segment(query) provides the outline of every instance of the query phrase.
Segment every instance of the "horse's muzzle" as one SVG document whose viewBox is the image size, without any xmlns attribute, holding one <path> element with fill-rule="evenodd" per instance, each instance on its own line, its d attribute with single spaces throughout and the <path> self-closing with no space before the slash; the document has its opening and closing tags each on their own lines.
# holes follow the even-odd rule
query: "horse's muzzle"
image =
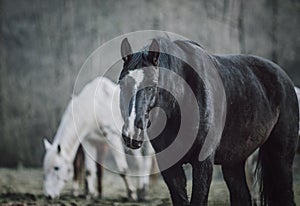
<svg viewBox="0 0 300 206">
<path fill-rule="evenodd" d="M 124 144 L 128 147 L 132 149 L 139 149 L 142 145 L 143 141 L 140 141 L 132 139 L 123 134 L 122 135 L 124 142 Z"/>
</svg>

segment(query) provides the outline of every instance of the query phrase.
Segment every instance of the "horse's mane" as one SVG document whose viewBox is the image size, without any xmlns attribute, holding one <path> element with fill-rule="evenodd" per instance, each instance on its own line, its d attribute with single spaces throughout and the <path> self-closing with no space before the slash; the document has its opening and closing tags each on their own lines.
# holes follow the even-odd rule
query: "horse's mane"
<svg viewBox="0 0 300 206">
<path fill-rule="evenodd" d="M 159 65 L 167 69 L 171 69 L 171 67 L 170 63 L 178 64 L 181 60 L 177 58 L 171 58 L 170 60 L 170 54 L 175 52 L 176 53 L 180 54 L 181 53 L 187 53 L 187 54 L 195 49 L 194 46 L 195 46 L 204 51 L 204 48 L 199 44 L 191 40 L 175 40 L 173 41 L 167 38 L 162 37 L 159 37 L 155 38 L 159 43 L 160 48 Z M 142 59 L 146 59 L 149 51 L 149 48 L 150 44 L 148 44 L 141 49 L 137 52 L 132 54 L 132 57 L 127 68 L 130 68 L 127 70 L 122 70 L 119 79 L 120 80 L 125 76 L 127 75 L 130 70 L 132 70 L 136 69 L 135 65 Z"/>
</svg>

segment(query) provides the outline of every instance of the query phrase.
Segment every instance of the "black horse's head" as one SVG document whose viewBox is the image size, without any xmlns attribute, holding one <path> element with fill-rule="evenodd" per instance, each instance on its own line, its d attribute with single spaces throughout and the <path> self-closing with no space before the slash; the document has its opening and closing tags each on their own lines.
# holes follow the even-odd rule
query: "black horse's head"
<svg viewBox="0 0 300 206">
<path fill-rule="evenodd" d="M 123 68 L 119 80 L 121 92 L 120 93 L 120 105 L 124 123 L 122 131 L 122 135 L 126 146 L 133 149 L 137 149 L 141 147 L 145 137 L 147 128 L 150 126 L 149 113 L 151 109 L 155 106 L 157 94 L 157 89 L 159 69 L 158 67 L 159 49 L 158 41 L 154 39 L 148 49 L 136 53 L 132 53 L 132 49 L 126 37 L 122 42 L 121 47 L 121 55 L 124 62 Z"/>
</svg>

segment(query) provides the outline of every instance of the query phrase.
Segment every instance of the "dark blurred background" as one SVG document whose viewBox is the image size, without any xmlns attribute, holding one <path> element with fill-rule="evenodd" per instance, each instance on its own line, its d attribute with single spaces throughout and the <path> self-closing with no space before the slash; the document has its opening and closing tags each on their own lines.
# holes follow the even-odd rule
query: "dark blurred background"
<svg viewBox="0 0 300 206">
<path fill-rule="evenodd" d="M 44 150 L 42 142 L 43 137 L 53 138 L 63 112 L 71 96 L 76 77 L 80 68 L 90 53 L 107 41 L 124 33 L 147 29 L 164 30 L 179 34 L 198 42 L 212 53 L 242 53 L 253 54 L 268 58 L 279 64 L 290 76 L 296 85 L 300 85 L 299 55 L 300 49 L 300 30 L 299 26 L 300 18 L 300 0 L 294 0 L 200 0 L 164 0 L 132 0 L 128 1 L 116 0 L 89 0 L 85 1 L 77 0 L 0 0 L 1 23 L 0 40 L 0 167 L 14 167 L 19 165 L 30 166 L 41 166 Z M 88 73 L 86 79 L 90 79 L 94 74 Z M 99 67 L 99 73 L 104 69 Z"/>
</svg>

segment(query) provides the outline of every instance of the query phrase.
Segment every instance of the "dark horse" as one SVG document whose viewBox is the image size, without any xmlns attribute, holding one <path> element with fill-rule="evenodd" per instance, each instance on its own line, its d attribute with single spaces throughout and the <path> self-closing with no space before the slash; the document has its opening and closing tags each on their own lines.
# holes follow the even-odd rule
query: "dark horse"
<svg viewBox="0 0 300 206">
<path fill-rule="evenodd" d="M 160 108 L 164 111 L 166 119 L 165 126 L 159 134 L 154 138 L 149 137 L 156 153 L 162 152 L 175 142 L 179 145 L 175 148 L 180 148 L 189 142 L 184 135 L 176 136 L 182 123 L 180 104 L 189 107 L 191 95 L 177 80 L 172 79 L 172 75 L 162 72 L 163 68 L 178 75 L 185 80 L 196 98 L 199 111 L 191 111 L 187 126 L 191 124 L 190 131 L 197 127 L 196 137 L 188 151 L 169 168 L 164 168 L 164 164 L 172 161 L 172 156 L 157 159 L 159 168 L 163 168 L 161 173 L 168 187 L 173 205 L 208 205 L 208 195 L 212 177 L 213 164 L 221 164 L 223 175 L 230 193 L 231 205 L 243 206 L 251 205 L 251 197 L 246 182 L 244 167 L 246 158 L 259 147 L 259 174 L 261 181 L 261 205 L 294 205 L 293 182 L 292 166 L 298 139 L 298 104 L 293 84 L 289 78 L 279 66 L 265 59 L 259 57 L 242 55 L 219 56 L 209 54 L 196 43 L 186 40 L 171 41 L 167 39 L 154 39 L 150 45 L 135 53 L 134 54 L 126 37 L 121 43 L 121 54 L 124 64 L 119 79 L 121 89 L 120 102 L 121 111 L 125 121 L 122 132 L 125 145 L 133 149 L 139 148 L 149 133 L 151 127 L 160 127 L 161 122 L 156 113 L 150 113 L 155 108 Z M 219 139 L 218 144 L 208 157 L 202 160 L 198 158 L 209 129 L 215 124 L 211 119 L 212 114 L 217 113 L 211 106 L 212 98 L 203 77 L 199 77 L 197 71 L 206 71 L 210 69 L 210 65 L 215 67 L 223 83 L 226 95 L 226 120 Z M 189 201 L 186 189 L 186 179 L 182 165 L 190 162 L 193 169 L 193 178 L 191 200 Z M 185 57 L 193 62 L 193 67 L 175 56 L 170 55 L 171 51 Z M 177 98 L 172 95 L 165 87 L 174 88 Z M 196 114 L 200 116 L 199 122 L 194 122 Z M 177 151 L 173 151 L 175 157 Z M 210 83 L 214 85 L 213 79 Z"/>
</svg>

